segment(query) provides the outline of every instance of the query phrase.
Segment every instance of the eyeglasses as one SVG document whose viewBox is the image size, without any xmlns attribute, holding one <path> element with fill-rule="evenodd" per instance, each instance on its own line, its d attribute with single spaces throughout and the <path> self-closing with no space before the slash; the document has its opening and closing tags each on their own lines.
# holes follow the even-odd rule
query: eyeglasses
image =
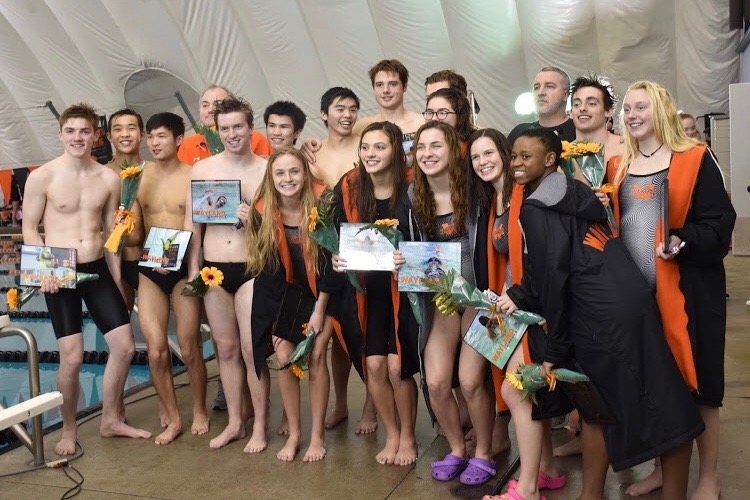
<svg viewBox="0 0 750 500">
<path fill-rule="evenodd" d="M 426 120 L 431 120 L 435 116 L 439 120 L 445 120 L 449 114 L 456 114 L 456 112 L 445 109 L 441 109 L 437 111 L 433 111 L 428 109 L 423 112 L 422 114 Z"/>
</svg>

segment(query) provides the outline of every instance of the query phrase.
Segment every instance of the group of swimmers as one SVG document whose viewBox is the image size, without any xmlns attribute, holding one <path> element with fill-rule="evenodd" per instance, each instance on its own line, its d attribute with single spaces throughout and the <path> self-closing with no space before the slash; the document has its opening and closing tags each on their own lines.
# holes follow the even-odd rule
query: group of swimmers
<svg viewBox="0 0 750 500">
<path fill-rule="evenodd" d="M 255 130 L 251 105 L 214 84 L 201 95 L 200 120 L 218 131 L 224 151 L 212 155 L 205 136 L 186 137 L 181 117 L 159 112 L 144 123 L 137 113 L 126 108 L 110 116 L 107 135 L 117 153 L 112 164 L 103 167 L 89 158 L 99 116 L 85 104 L 68 107 L 59 120 L 64 153 L 32 173 L 27 181 L 23 223 L 24 243 L 77 249 L 80 271 L 99 273 L 100 279 L 66 291 L 47 281 L 43 287 L 61 356 L 57 385 L 63 394 L 63 430 L 57 454 L 76 453 L 76 404 L 82 352 L 81 298 L 111 349 L 105 375 L 101 435 L 149 438 L 151 433 L 126 425 L 121 393 L 134 346 L 129 314 L 137 290 L 138 321 L 147 343 L 150 369 L 160 403 L 158 444 L 169 444 L 184 431 L 173 386 L 167 328 L 171 305 L 193 396 L 192 434 L 209 433 L 205 368 L 199 339 L 203 308 L 215 343 L 228 415 L 227 426 L 208 443 L 215 449 L 246 436 L 245 423 L 254 419 L 245 452 L 258 453 L 267 448 L 270 378 L 266 358 L 271 352 L 283 365 L 302 337 L 276 331 L 276 315 L 291 287 L 314 301 L 307 323 L 317 334 L 308 360 L 311 431 L 303 461 L 319 461 L 326 456 L 325 430 L 348 417 L 346 386 L 352 364 L 366 383 L 367 398 L 357 433 L 373 432 L 379 420 L 385 430 L 385 445 L 375 458 L 381 464 L 412 465 L 416 460 L 417 372 L 430 410 L 451 451 L 431 466 L 434 479 L 481 485 L 496 475 L 494 455 L 509 447 L 508 426 L 512 415 L 521 459 L 520 475 L 500 498 L 537 500 L 541 489 L 562 489 L 566 481 L 553 456 L 549 419 L 575 410 L 563 391 L 540 391 L 537 405 L 521 397 L 497 369 L 461 339 L 478 311 L 470 307 L 448 317 L 437 310 L 426 293 L 419 302 L 420 325 L 390 272 L 358 273 L 366 293 L 359 292 L 346 280 L 347 261 L 323 248 L 310 236 L 309 220 L 321 197 L 332 195 L 336 224 L 395 218 L 405 241 L 448 241 L 461 243 L 461 276 L 477 288 L 496 291 L 503 313 L 521 309 L 539 313 L 547 321 L 530 327 L 505 369 L 539 362 L 545 375 L 555 367 L 574 367 L 587 375 L 614 419 L 582 421 L 583 498 L 602 498 L 608 463 L 617 471 L 661 456 L 654 473 L 630 493 L 661 486 L 664 498 L 685 498 L 693 439 L 699 443 L 700 475 L 694 498 L 718 498 L 718 409 L 723 397 L 723 355 L 726 310 L 724 265 L 735 216 L 711 150 L 686 135 L 671 95 L 660 84 L 640 80 L 629 87 L 622 106 L 622 138 L 606 130 L 617 103 L 609 83 L 593 74 L 573 81 L 559 68 L 543 68 L 533 82 L 539 121 L 518 126 L 509 134 L 473 125 L 475 105 L 466 98 L 466 80 L 448 69 L 426 80 L 426 107 L 420 115 L 403 107 L 409 72 L 398 60 L 383 60 L 369 71 L 379 113 L 358 121 L 359 99 L 348 87 L 333 87 L 322 95 L 320 112 L 329 136 L 294 147 L 305 123 L 304 112 L 288 100 L 274 103 L 264 113 L 267 137 Z M 240 180 L 242 200 L 235 225 L 193 223 L 190 180 Z M 152 226 L 191 230 L 190 246 L 180 272 L 138 266 L 144 237 Z M 124 163 L 143 166 L 142 179 L 132 211 L 138 221 L 120 256 L 102 250 L 120 200 L 119 170 Z M 603 146 L 609 192 L 561 174 L 562 139 L 597 142 Z M 299 378 L 289 369 L 277 376 L 285 414 L 278 433 L 288 436 L 276 458 L 292 462 L 302 444 Z M 224 280 L 202 299 L 180 293 L 204 267 L 220 270 Z M 326 419 L 330 386 L 327 356 L 330 345 L 335 400 Z M 138 150 L 144 136 L 153 160 L 144 162 Z M 669 202 L 669 221 L 660 220 L 660 196 Z M 393 262 L 397 270 L 406 260 L 396 249 Z M 463 433 L 466 426 L 473 428 L 470 448 Z M 573 99 L 570 119 L 564 109 L 569 95 Z M 665 177 L 670 187 L 660 195 Z"/>
</svg>

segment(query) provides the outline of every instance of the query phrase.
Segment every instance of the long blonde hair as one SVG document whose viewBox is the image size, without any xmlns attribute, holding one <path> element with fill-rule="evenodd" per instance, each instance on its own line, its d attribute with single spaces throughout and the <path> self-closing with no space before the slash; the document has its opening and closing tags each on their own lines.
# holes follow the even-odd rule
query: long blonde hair
<svg viewBox="0 0 750 500">
<path fill-rule="evenodd" d="M 251 276 L 256 276 L 264 270 L 275 272 L 279 269 L 279 257 L 277 249 L 277 239 L 286 237 L 277 231 L 276 220 L 276 214 L 279 209 L 279 195 L 274 186 L 273 177 L 273 166 L 277 159 L 283 156 L 293 156 L 302 164 L 305 175 L 304 185 L 300 194 L 301 198 L 302 211 L 299 229 L 300 237 L 303 253 L 307 259 L 315 268 L 316 276 L 318 272 L 318 264 L 319 248 L 316 242 L 308 237 L 308 220 L 311 209 L 316 205 L 316 201 L 311 182 L 312 177 L 308 163 L 300 151 L 293 147 L 283 147 L 275 150 L 268 160 L 265 175 L 253 201 L 254 208 L 260 199 L 265 202 L 260 213 L 262 219 L 259 227 L 251 224 L 247 231 L 247 246 L 246 269 Z"/>
<path fill-rule="evenodd" d="M 697 140 L 689 137 L 684 130 L 682 122 L 677 112 L 677 108 L 673 97 L 665 87 L 658 83 L 645 80 L 631 84 L 626 93 L 631 91 L 640 89 L 645 91 L 651 107 L 654 132 L 657 140 L 666 145 L 672 152 L 684 152 L 699 144 Z M 639 145 L 638 140 L 631 135 L 627 126 L 623 126 L 623 134 L 625 141 L 625 149 L 615 179 L 615 183 L 619 184 L 626 174 L 629 167 L 637 156 Z M 622 108 L 619 122 L 624 123 Z"/>
</svg>

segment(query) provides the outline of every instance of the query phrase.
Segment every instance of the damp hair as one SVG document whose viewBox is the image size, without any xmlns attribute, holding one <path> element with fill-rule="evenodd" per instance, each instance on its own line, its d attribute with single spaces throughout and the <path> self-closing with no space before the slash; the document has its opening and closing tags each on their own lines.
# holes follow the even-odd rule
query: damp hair
<svg viewBox="0 0 750 500">
<path fill-rule="evenodd" d="M 307 161 L 302 153 L 294 147 L 282 147 L 273 151 L 267 162 L 265 173 L 252 204 L 255 208 L 262 199 L 262 207 L 260 224 L 250 223 L 247 232 L 247 240 L 246 270 L 249 275 L 256 276 L 264 271 L 275 272 L 279 269 L 280 261 L 277 249 L 278 238 L 286 238 L 285 233 L 279 232 L 276 224 L 279 207 L 279 195 L 274 185 L 273 174 L 273 167 L 277 160 L 285 156 L 290 156 L 299 161 L 305 174 L 304 184 L 300 194 L 301 200 L 301 208 L 299 232 L 303 252 L 308 262 L 314 263 L 316 276 L 318 272 L 319 245 L 308 235 L 308 223 L 310 211 L 316 206 L 316 200 L 312 188 L 312 175 Z"/>
<path fill-rule="evenodd" d="M 437 129 L 443 133 L 448 152 L 448 167 L 450 198 L 456 229 L 460 235 L 465 229 L 465 220 L 469 211 L 469 200 L 466 193 L 467 185 L 467 172 L 462 161 L 461 146 L 461 141 L 453 127 L 443 122 L 433 120 L 422 125 L 416 133 L 414 141 L 416 154 L 421 136 L 426 130 Z M 426 176 L 418 165 L 414 170 L 414 193 L 413 206 L 414 214 L 418 223 L 428 236 L 434 236 L 434 227 L 436 219 L 436 207 L 435 198 Z"/>
<path fill-rule="evenodd" d="M 287 116 L 291 118 L 294 128 L 294 132 L 303 130 L 306 123 L 306 117 L 302 109 L 293 102 L 280 100 L 273 103 L 266 108 L 264 112 L 264 122 L 267 126 L 270 115 L 273 114 L 280 116 Z"/>
<path fill-rule="evenodd" d="M 80 118 L 88 121 L 91 125 L 94 131 L 98 130 L 100 118 L 94 107 L 86 103 L 82 102 L 71 106 L 64 110 L 59 119 L 60 131 L 66 122 L 71 119 Z"/>
<path fill-rule="evenodd" d="M 604 77 L 595 73 L 591 73 L 577 77 L 571 85 L 571 96 L 575 96 L 576 92 L 581 88 L 590 87 L 598 89 L 602 93 L 603 105 L 605 110 L 608 111 L 612 110 L 618 101 L 611 83 Z"/>
<path fill-rule="evenodd" d="M 185 131 L 185 127 L 184 120 L 180 116 L 170 112 L 161 112 L 163 113 L 158 113 L 151 116 L 146 123 L 146 132 L 150 134 L 155 129 L 163 127 L 170 131 L 175 139 L 180 136 L 184 135 Z"/>
<path fill-rule="evenodd" d="M 447 81 L 450 88 L 453 88 L 466 95 L 468 91 L 468 86 L 465 77 L 451 69 L 444 69 L 436 72 L 427 77 L 425 81 L 425 87 L 430 84 L 438 83 L 443 81 Z"/>
<path fill-rule="evenodd" d="M 218 119 L 220 115 L 236 112 L 240 112 L 245 116 L 246 122 L 250 128 L 253 128 L 254 119 L 253 114 L 253 110 L 250 104 L 243 99 L 231 96 L 217 102 L 214 112 L 214 121 L 218 129 Z"/>
<path fill-rule="evenodd" d="M 326 91 L 321 97 L 320 112 L 328 114 L 330 106 L 338 99 L 343 99 L 350 98 L 354 100 L 358 109 L 360 108 L 360 101 L 356 94 L 351 89 L 344 87 L 333 87 Z M 328 125 L 327 120 L 323 120 L 323 124 Z"/>
<path fill-rule="evenodd" d="M 111 114 L 109 118 L 107 129 L 108 132 L 111 133 L 114 120 L 122 116 L 132 116 L 136 117 L 140 133 L 145 130 L 142 116 L 134 110 L 130 108 L 125 108 L 117 111 Z"/>
<path fill-rule="evenodd" d="M 385 59 L 380 61 L 368 70 L 368 75 L 374 88 L 375 83 L 376 74 L 382 71 L 388 73 L 393 73 L 398 74 L 400 81 L 405 88 L 408 85 L 409 73 L 407 69 L 399 60 L 393 59 Z"/>
</svg>

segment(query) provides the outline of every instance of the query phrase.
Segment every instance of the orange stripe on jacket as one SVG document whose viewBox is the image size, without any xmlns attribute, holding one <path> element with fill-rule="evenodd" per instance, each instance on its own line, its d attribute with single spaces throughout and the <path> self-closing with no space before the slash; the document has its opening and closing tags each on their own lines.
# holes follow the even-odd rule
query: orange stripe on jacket
<svg viewBox="0 0 750 500">
<path fill-rule="evenodd" d="M 692 347 L 688 331 L 688 317 L 685 307 L 685 299 L 680 287 L 680 274 L 679 265 L 676 260 L 667 260 L 656 258 L 656 299 L 660 311 L 665 337 L 686 383 L 693 392 L 698 386 Z M 685 223 L 690 206 L 702 159 L 706 151 L 706 145 L 698 145 L 685 152 L 674 153 L 667 177 L 669 181 L 669 228 L 681 228 Z M 610 159 L 607 165 L 608 179 L 614 179 L 621 160 L 620 155 Z M 619 184 L 613 194 L 613 210 L 618 227 L 620 222 Z M 658 242 L 663 231 L 663 220 L 657 222 L 656 238 Z"/>
<path fill-rule="evenodd" d="M 521 229 L 519 223 L 520 210 L 523 202 L 523 186 L 515 185 L 512 192 L 510 203 L 508 225 L 509 254 L 511 266 L 511 279 L 514 285 L 520 283 L 523 273 L 523 245 Z M 497 205 L 497 198 L 495 195 L 491 206 L 488 224 L 487 249 L 488 263 L 488 281 L 490 289 L 500 293 L 505 283 L 505 277 L 507 262 L 505 255 L 498 253 L 493 246 L 492 236 Z M 505 371 L 491 364 L 491 371 L 496 399 L 496 408 L 498 412 L 504 412 L 510 410 L 501 395 L 501 388 L 505 375 Z M 522 344 L 524 363 L 530 363 L 531 360 L 527 335 L 523 335 Z"/>
</svg>

